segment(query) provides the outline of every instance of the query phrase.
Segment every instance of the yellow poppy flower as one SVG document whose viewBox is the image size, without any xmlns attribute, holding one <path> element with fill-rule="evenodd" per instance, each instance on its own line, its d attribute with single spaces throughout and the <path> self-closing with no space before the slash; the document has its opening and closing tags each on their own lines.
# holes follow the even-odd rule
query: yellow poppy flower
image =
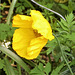
<svg viewBox="0 0 75 75">
<path fill-rule="evenodd" d="M 31 11 L 30 15 L 32 16 L 21 15 L 17 15 L 13 17 L 13 22 L 12 26 L 14 27 L 18 27 L 20 28 L 16 29 L 13 35 L 13 39 L 12 46 L 14 50 L 15 50 L 18 55 L 22 57 L 30 60 L 36 58 L 37 58 L 37 57 L 39 54 L 41 50 L 46 44 L 49 38 L 50 41 L 55 38 L 54 37 L 52 34 L 52 30 L 48 21 L 42 16 L 41 12 L 35 10 L 31 10 Z"/>
</svg>

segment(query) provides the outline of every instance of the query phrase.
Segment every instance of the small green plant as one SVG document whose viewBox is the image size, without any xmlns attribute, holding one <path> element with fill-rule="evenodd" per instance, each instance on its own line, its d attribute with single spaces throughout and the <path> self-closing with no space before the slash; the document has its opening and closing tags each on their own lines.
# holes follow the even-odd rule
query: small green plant
<svg viewBox="0 0 75 75">
<path fill-rule="evenodd" d="M 56 13 L 51 12 L 44 8 L 40 7 L 34 3 L 33 2 L 34 0 L 12 0 L 12 3 L 11 0 L 5 0 L 7 1 L 2 1 L 2 3 L 0 5 L 1 6 L 0 8 L 2 12 L 0 14 L 0 23 L 1 21 L 0 28 L 0 75 L 74 75 L 75 73 L 75 1 L 73 0 L 69 0 L 64 3 L 57 2 L 56 0 L 35 0 L 38 3 L 46 7 L 47 8 L 54 10 L 57 12 L 58 12 L 57 16 Z M 40 53 L 40 54 L 37 58 L 32 60 L 28 60 L 24 58 L 21 57 L 15 53 L 12 47 L 12 42 L 13 34 L 16 28 L 14 27 L 12 27 L 12 20 L 14 15 L 18 14 L 23 15 L 28 15 L 29 17 L 30 10 L 36 10 L 40 11 L 49 22 L 51 26 L 53 33 L 53 34 L 55 37 L 55 39 L 51 41 L 48 41 L 47 43 Z M 9 12 L 8 15 L 4 12 L 7 11 Z M 60 19 L 60 16 L 61 15 L 62 16 Z M 59 15 L 59 13 L 61 14 Z M 19 38 L 18 36 L 17 38 Z M 9 8 L 11 9 L 8 9 Z"/>
</svg>

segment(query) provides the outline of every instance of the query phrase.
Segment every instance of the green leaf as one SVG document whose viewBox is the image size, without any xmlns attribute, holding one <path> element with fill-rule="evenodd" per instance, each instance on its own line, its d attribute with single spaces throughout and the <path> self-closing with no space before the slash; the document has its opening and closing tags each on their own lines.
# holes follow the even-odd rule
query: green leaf
<svg viewBox="0 0 75 75">
<path fill-rule="evenodd" d="M 4 18 L 3 17 L 0 13 L 0 18 Z"/>
<path fill-rule="evenodd" d="M 70 14 L 66 16 L 66 19 L 69 27 L 70 25 L 73 26 L 71 24 L 74 18 L 73 12 L 72 14 L 71 12 Z"/>
<path fill-rule="evenodd" d="M 75 10 L 75 2 L 74 2 L 71 0 L 70 0 L 68 4 L 69 11 L 69 13 L 74 11 L 72 10 Z"/>
<path fill-rule="evenodd" d="M 46 65 L 45 69 L 43 70 L 45 71 L 47 75 L 49 75 L 49 72 L 51 72 L 51 64 L 48 62 Z"/>
<path fill-rule="evenodd" d="M 15 75 L 15 73 L 12 66 L 11 65 L 11 64 L 7 58 L 4 58 L 4 64 L 5 64 L 4 68 L 3 68 L 7 75 L 11 75 L 9 74 L 14 75 Z"/>
<path fill-rule="evenodd" d="M 59 4 L 59 6 L 62 6 L 60 7 L 66 10 L 69 11 L 69 10 L 67 6 L 63 4 Z"/>
<path fill-rule="evenodd" d="M 56 45 L 56 39 L 55 39 L 51 41 L 48 41 L 47 45 L 46 43 L 46 47 L 50 47 L 54 46 L 55 43 Z"/>
<path fill-rule="evenodd" d="M 67 46 L 61 44 L 61 49 L 64 51 L 65 50 L 70 52 L 70 48 Z"/>
<path fill-rule="evenodd" d="M 75 21 L 74 21 L 70 24 L 75 25 Z"/>
<path fill-rule="evenodd" d="M 63 30 L 68 31 L 67 25 L 66 21 L 65 21 L 61 19 L 61 22 L 58 21 L 59 25 L 61 26 Z"/>
<path fill-rule="evenodd" d="M 65 20 L 61 19 L 61 21 L 64 27 L 68 28 L 68 24 Z"/>
<path fill-rule="evenodd" d="M 31 70 L 30 75 L 44 75 L 43 68 L 44 70 L 43 66 L 44 65 L 40 63 L 40 64 L 33 69 Z"/>
<path fill-rule="evenodd" d="M 74 25 L 71 27 L 71 31 L 74 32 L 75 32 L 75 25 Z"/>
<path fill-rule="evenodd" d="M 72 49 L 75 48 L 75 46 L 73 46 Z"/>
<path fill-rule="evenodd" d="M 41 63 L 40 62 L 38 67 L 42 72 L 44 68 L 43 69 L 43 64 Z"/>
<path fill-rule="evenodd" d="M 10 25 L 2 23 L 1 25 L 0 23 L 0 40 L 2 41 L 8 39 L 8 36 L 10 39 L 13 35 L 14 31 L 16 28 L 14 27 L 12 27 L 11 23 Z"/>
<path fill-rule="evenodd" d="M 17 7 L 17 8 L 15 12 L 19 14 L 23 14 L 22 10 L 23 12 L 22 6 L 21 6 Z"/>
<path fill-rule="evenodd" d="M 1 70 L 4 66 L 4 62 L 0 57 L 0 68 Z"/>
<path fill-rule="evenodd" d="M 43 5 L 49 8 L 52 8 L 53 4 L 52 2 L 52 4 L 48 3 L 45 5 Z"/>
<path fill-rule="evenodd" d="M 22 4 L 26 7 L 31 7 L 25 2 Z"/>
<path fill-rule="evenodd" d="M 19 72 L 17 68 L 16 67 L 12 67 L 14 68 L 15 75 L 19 75 Z"/>
<path fill-rule="evenodd" d="M 71 61 L 73 62 L 70 63 L 70 66 L 75 65 L 75 59 Z"/>
<path fill-rule="evenodd" d="M 21 3 L 16 3 L 15 7 L 18 7 L 22 5 Z"/>
<path fill-rule="evenodd" d="M 58 22 L 60 26 L 60 28 L 61 26 L 63 30 L 68 32 L 73 29 L 72 28 L 72 27 L 75 23 L 74 20 L 73 22 L 74 17 L 73 13 L 70 13 L 70 14 L 66 16 L 66 21 L 62 19 L 61 19 L 60 23 L 58 20 Z"/>
<path fill-rule="evenodd" d="M 56 45 L 56 39 L 55 39 L 51 41 L 48 41 L 47 45 L 46 43 L 46 47 L 50 47 L 47 49 L 47 55 L 52 52 L 53 48 L 54 49 Z"/>
<path fill-rule="evenodd" d="M 52 52 L 52 54 L 56 62 L 58 62 L 59 58 L 61 57 L 61 53 L 60 48 L 57 44 L 56 46 Z"/>
<path fill-rule="evenodd" d="M 18 75 L 21 75 L 21 67 L 18 63 L 17 65 L 18 73 Z"/>
<path fill-rule="evenodd" d="M 51 47 L 47 49 L 47 55 L 53 51 L 55 46 L 53 47 Z"/>
<path fill-rule="evenodd" d="M 68 39 L 75 43 L 75 33 L 73 31 L 72 34 L 68 34 L 67 37 Z"/>
<path fill-rule="evenodd" d="M 5 1 L 3 4 L 5 7 L 7 5 Z"/>
<path fill-rule="evenodd" d="M 4 31 L 3 32 L 11 30 L 9 28 L 9 25 L 7 24 L 1 23 L 0 26 L 0 31 Z"/>
<path fill-rule="evenodd" d="M 2 40 L 2 41 L 6 39 L 7 35 L 5 32 L 0 32 L 0 40 Z"/>
<path fill-rule="evenodd" d="M 9 57 L 15 61 L 20 65 L 21 65 L 29 74 L 30 70 L 23 60 L 17 55 L 10 50 L 4 47 L 0 46 L 0 50 L 4 53 L 8 55 Z"/>
<path fill-rule="evenodd" d="M 51 75 L 59 75 L 60 70 L 63 68 L 64 64 L 65 63 L 61 63 L 58 67 L 57 65 L 57 68 L 52 71 Z"/>
</svg>

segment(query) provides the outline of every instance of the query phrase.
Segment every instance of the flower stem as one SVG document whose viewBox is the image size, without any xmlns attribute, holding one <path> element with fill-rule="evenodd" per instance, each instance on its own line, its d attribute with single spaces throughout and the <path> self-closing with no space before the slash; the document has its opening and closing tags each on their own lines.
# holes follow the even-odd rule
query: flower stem
<svg viewBox="0 0 75 75">
<path fill-rule="evenodd" d="M 30 70 L 30 69 L 27 65 L 20 57 L 10 50 L 5 47 L 0 46 L 0 51 L 1 51 L 8 56 L 15 61 L 21 66 L 25 69 L 25 72 L 26 70 L 29 74 Z"/>
<path fill-rule="evenodd" d="M 68 63 L 63 52 L 63 51 L 60 46 L 60 43 L 57 37 L 53 34 L 54 35 L 56 39 L 58 44 L 61 51 L 62 56 L 68 67 L 72 75 L 74 75 L 69 64 Z"/>
<path fill-rule="evenodd" d="M 7 22 L 5 23 L 10 24 L 11 17 L 13 13 L 14 8 L 17 0 L 12 0 L 12 2 L 10 6 L 9 12 L 7 18 Z"/>
<path fill-rule="evenodd" d="M 32 9 L 35 9 L 31 3 L 27 0 L 24 1 L 28 4 L 29 4 Z"/>
<path fill-rule="evenodd" d="M 66 21 L 66 19 L 60 14 L 59 13 L 52 10 L 43 6 L 39 4 L 33 0 L 31 0 L 32 2 L 41 7 L 46 9 L 47 10 L 48 10 L 56 14 Z"/>
</svg>

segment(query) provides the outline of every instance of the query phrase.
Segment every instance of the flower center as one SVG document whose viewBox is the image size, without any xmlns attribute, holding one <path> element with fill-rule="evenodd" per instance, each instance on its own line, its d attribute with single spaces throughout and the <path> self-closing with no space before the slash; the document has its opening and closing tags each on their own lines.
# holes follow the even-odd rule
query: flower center
<svg viewBox="0 0 75 75">
<path fill-rule="evenodd" d="M 37 30 L 33 30 L 34 33 L 36 37 L 42 36 L 40 33 L 39 34 Z"/>
</svg>

